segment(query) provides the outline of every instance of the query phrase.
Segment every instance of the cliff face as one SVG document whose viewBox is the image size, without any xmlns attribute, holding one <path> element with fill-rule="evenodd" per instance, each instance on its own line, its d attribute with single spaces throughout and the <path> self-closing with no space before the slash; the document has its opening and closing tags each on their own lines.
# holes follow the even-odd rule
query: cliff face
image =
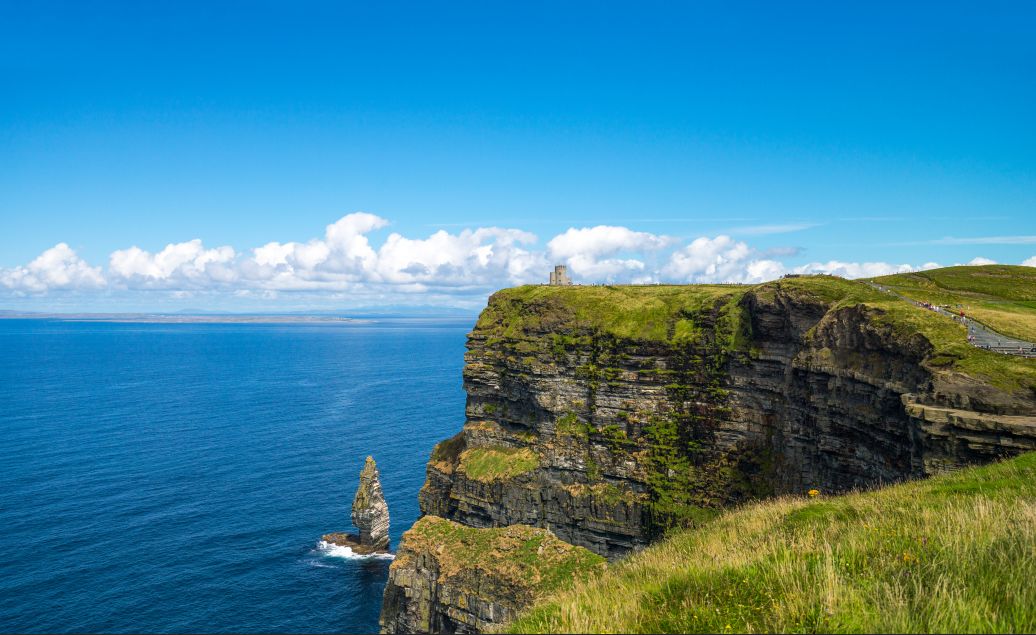
<svg viewBox="0 0 1036 635">
<path fill-rule="evenodd" d="M 518 523 L 548 528 L 562 539 L 613 559 L 646 544 L 671 524 L 709 515 L 711 509 L 751 498 L 818 488 L 829 492 L 866 487 L 911 478 L 1036 447 L 1031 418 L 1011 427 L 1000 416 L 1033 413 L 1031 395 L 1019 395 L 932 366 L 933 346 L 921 333 L 903 332 L 878 309 L 863 303 L 840 303 L 807 289 L 775 283 L 743 291 L 733 288 L 714 290 L 656 318 L 633 314 L 632 320 L 648 320 L 649 334 L 624 336 L 622 327 L 592 316 L 624 300 L 621 288 L 601 306 L 574 309 L 571 295 L 598 289 L 567 289 L 533 296 L 495 295 L 470 336 L 464 376 L 467 420 L 462 433 L 435 448 L 420 499 L 422 512 L 454 520 L 470 527 L 499 527 Z M 934 408 L 955 409 L 960 417 L 936 417 Z"/>
<path fill-rule="evenodd" d="M 612 560 L 649 543 L 670 527 L 706 519 L 721 507 L 754 498 L 819 489 L 826 493 L 876 486 L 1036 449 L 1036 367 L 1016 366 L 1008 373 L 984 375 L 973 369 L 1002 363 L 990 353 L 970 351 L 954 324 L 876 295 L 863 284 L 829 278 L 775 282 L 755 287 L 524 287 L 495 293 L 469 337 L 464 374 L 467 419 L 461 432 L 434 448 L 419 502 L 424 515 L 449 519 L 469 528 L 497 528 L 520 524 L 548 529 L 559 538 Z M 478 620 L 399 622 L 400 598 L 411 598 L 404 614 L 464 614 L 456 595 L 429 583 L 440 578 L 427 544 L 405 540 L 389 583 L 383 617 L 389 631 L 424 629 L 443 632 L 485 627 Z M 507 621 L 495 607 L 488 622 Z"/>
</svg>

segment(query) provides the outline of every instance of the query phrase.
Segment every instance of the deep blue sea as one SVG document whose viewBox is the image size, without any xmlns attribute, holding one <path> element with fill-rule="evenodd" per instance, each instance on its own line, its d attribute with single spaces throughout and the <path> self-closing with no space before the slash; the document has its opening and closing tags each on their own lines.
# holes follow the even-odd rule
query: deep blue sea
<svg viewBox="0 0 1036 635">
<path fill-rule="evenodd" d="M 465 337 L 474 320 L 397 320 L 345 325 L 126 324 L 0 319 L 0 632 L 375 632 L 389 560 L 336 557 L 317 548 L 321 533 L 351 529 L 350 508 L 366 454 L 376 457 L 390 510 L 393 547 L 418 516 L 417 498 L 431 446 L 462 427 L 464 400 L 461 378 Z"/>
</svg>

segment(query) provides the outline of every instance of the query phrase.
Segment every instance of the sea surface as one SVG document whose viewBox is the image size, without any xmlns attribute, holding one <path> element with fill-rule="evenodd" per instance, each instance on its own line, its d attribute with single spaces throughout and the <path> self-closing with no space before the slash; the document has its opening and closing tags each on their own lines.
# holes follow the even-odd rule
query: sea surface
<svg viewBox="0 0 1036 635">
<path fill-rule="evenodd" d="M 367 323 L 313 325 L 81 323 L 37 320 L 0 320 L 0 632 L 375 632 L 390 559 L 350 558 L 317 547 L 322 533 L 351 529 L 350 506 L 366 455 L 376 458 L 390 511 L 393 548 L 418 515 L 417 496 L 431 447 L 462 427 L 464 403 L 461 376 L 465 338 L 473 320 L 390 319 Z"/>
</svg>

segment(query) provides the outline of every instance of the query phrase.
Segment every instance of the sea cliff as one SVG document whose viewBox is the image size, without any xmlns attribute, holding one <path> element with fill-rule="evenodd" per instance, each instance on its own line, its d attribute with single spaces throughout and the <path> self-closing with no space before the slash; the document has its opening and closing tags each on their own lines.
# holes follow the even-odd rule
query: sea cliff
<svg viewBox="0 0 1036 635">
<path fill-rule="evenodd" d="M 559 539 L 613 560 L 643 547 L 673 527 L 702 523 L 722 507 L 754 499 L 815 489 L 832 493 L 918 478 L 1036 448 L 1036 374 L 1030 362 L 1000 360 L 992 353 L 967 348 L 962 326 L 883 295 L 864 284 L 825 276 L 777 281 L 759 286 L 521 287 L 494 293 L 469 337 L 463 381 L 468 395 L 464 429 L 433 449 L 420 499 L 422 514 L 474 529 L 519 525 L 546 529 Z M 475 630 L 512 618 L 517 604 L 464 623 L 425 617 L 471 612 L 471 604 L 495 605 L 501 596 L 483 583 L 460 594 L 427 592 L 442 581 L 429 560 L 428 543 L 406 534 L 387 589 L 382 625 L 388 632 Z"/>
</svg>

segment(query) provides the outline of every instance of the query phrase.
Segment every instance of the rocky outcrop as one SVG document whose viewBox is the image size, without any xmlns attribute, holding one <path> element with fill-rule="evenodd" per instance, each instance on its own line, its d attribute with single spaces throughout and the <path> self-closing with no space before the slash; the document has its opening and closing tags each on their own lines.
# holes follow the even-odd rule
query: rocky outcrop
<svg viewBox="0 0 1036 635">
<path fill-rule="evenodd" d="M 917 403 L 913 395 L 906 394 L 902 397 L 905 410 L 919 428 L 927 446 L 924 456 L 924 473 L 937 473 L 957 469 L 971 464 L 982 463 L 1024 452 L 1036 450 L 1036 435 L 1033 430 L 1035 419 L 1031 416 L 1019 416 L 1001 415 Z"/>
<path fill-rule="evenodd" d="M 984 376 L 953 371 L 952 347 L 936 346 L 912 321 L 890 311 L 866 286 L 827 277 L 773 282 L 755 287 L 524 287 L 495 293 L 469 337 L 464 378 L 467 399 L 464 429 L 433 449 L 419 501 L 423 515 L 448 519 L 476 533 L 517 525 L 546 528 L 560 539 L 613 560 L 646 545 L 672 526 L 697 523 L 724 506 L 762 497 L 818 489 L 828 494 L 915 478 L 1036 448 L 1036 393 L 1028 367 L 1007 379 L 1023 383 L 1007 388 Z M 487 577 L 468 580 L 463 587 L 481 589 L 473 595 L 445 582 L 433 542 L 411 543 L 409 533 L 403 538 L 410 555 L 394 564 L 385 597 L 383 624 L 388 631 L 462 632 L 507 620 L 521 603 L 503 603 L 510 592 Z M 462 543 L 450 551 L 453 562 L 463 561 L 470 550 Z M 455 581 L 476 573 L 462 566 L 446 578 Z"/>
<path fill-rule="evenodd" d="M 389 511 L 384 497 L 376 464 L 372 457 L 368 456 L 360 475 L 360 482 L 352 506 L 352 522 L 359 530 L 360 534 L 333 533 L 324 535 L 322 540 L 333 544 L 350 547 L 355 553 L 362 554 L 383 553 L 388 551 L 390 545 L 389 534 Z"/>
<path fill-rule="evenodd" d="M 487 530 L 473 529 L 435 516 L 425 516 L 406 533 L 390 569 L 381 619 L 382 633 L 480 633 L 491 625 L 509 621 L 539 595 L 579 577 L 586 577 L 602 569 L 604 559 L 584 549 L 565 543 L 546 530 L 519 525 Z"/>
</svg>

